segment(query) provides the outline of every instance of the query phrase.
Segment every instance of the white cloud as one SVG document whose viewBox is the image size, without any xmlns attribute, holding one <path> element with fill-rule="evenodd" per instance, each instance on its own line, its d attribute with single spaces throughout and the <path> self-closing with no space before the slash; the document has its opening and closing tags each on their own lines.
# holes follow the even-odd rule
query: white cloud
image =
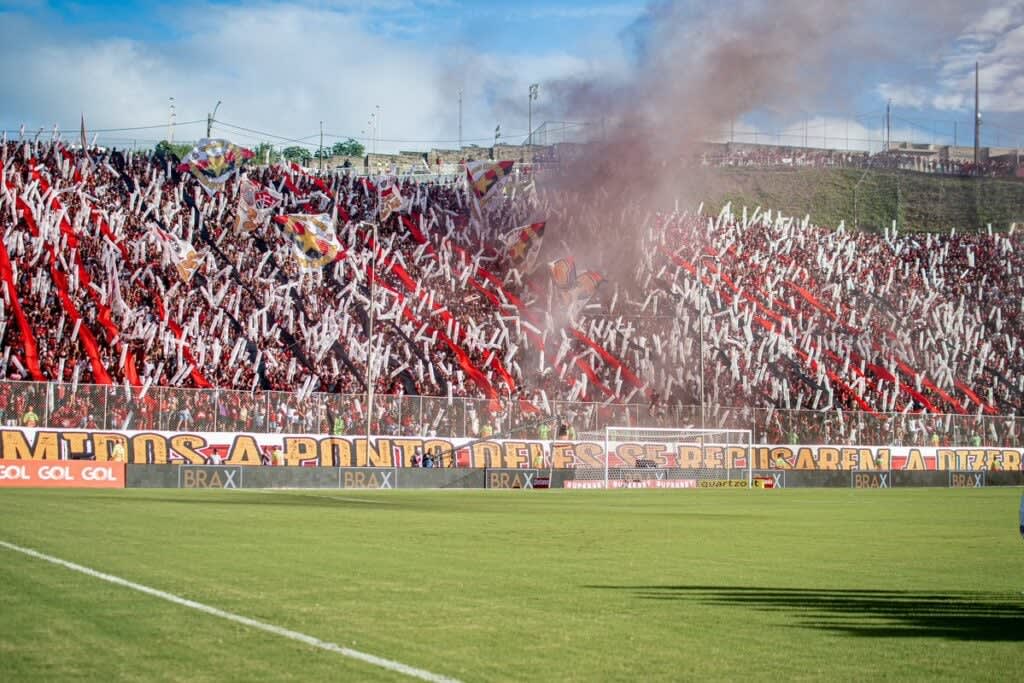
<svg viewBox="0 0 1024 683">
<path fill-rule="evenodd" d="M 880 96 L 887 101 L 891 101 L 894 106 L 898 107 L 921 108 L 929 104 L 930 97 L 928 89 L 918 86 L 905 86 L 888 83 L 883 83 L 878 86 L 877 91 Z"/>
<path fill-rule="evenodd" d="M 885 147 L 885 125 L 882 117 L 877 117 L 873 120 L 865 117 L 815 116 L 807 119 L 806 123 L 802 120 L 787 122 L 776 125 L 757 125 L 741 120 L 734 125 L 731 132 L 734 142 L 753 143 L 822 149 L 880 152 Z M 907 141 L 922 143 L 949 144 L 953 142 L 953 131 L 917 127 L 896 122 L 891 131 L 890 138 L 893 143 Z M 727 127 L 715 140 L 723 143 L 729 140 L 730 131 Z M 961 137 L 958 142 L 963 145 L 966 137 Z"/>
<path fill-rule="evenodd" d="M 1010 2 L 1005 5 L 988 9 L 977 21 L 967 28 L 962 37 L 969 40 L 988 40 L 1000 35 L 1013 26 L 1015 19 L 1015 12 L 1022 4 L 1018 2 Z"/>
<path fill-rule="evenodd" d="M 997 6 L 991 7 L 963 28 L 948 53 L 939 55 L 939 65 L 933 82 L 926 85 L 895 83 L 883 83 L 876 88 L 877 94 L 884 99 L 891 99 L 896 106 L 918 109 L 934 109 L 942 111 L 962 111 L 973 107 L 974 79 L 975 62 L 979 63 L 980 93 L 983 109 L 995 112 L 1024 112 L 1024 0 L 1009 0 Z"/>
<path fill-rule="evenodd" d="M 0 16 L 0 89 L 0 125 L 14 129 L 21 123 L 50 127 L 55 121 L 71 127 L 83 111 L 90 128 L 138 126 L 168 121 L 168 97 L 175 97 L 178 122 L 201 119 L 222 99 L 217 119 L 286 137 L 303 138 L 317 132 L 321 119 L 327 132 L 359 137 L 376 105 L 381 107 L 380 138 L 379 151 L 429 148 L 432 143 L 419 140 L 454 139 L 457 135 L 456 91 L 464 88 L 464 138 L 485 134 L 500 120 L 504 130 L 525 133 L 526 120 L 514 121 L 520 112 L 507 110 L 504 94 L 521 92 L 524 111 L 528 82 L 562 77 L 588 67 L 582 59 L 559 53 L 526 57 L 500 57 L 464 49 L 445 52 L 395 35 L 382 26 L 368 27 L 367 16 L 344 2 L 345 11 L 305 5 L 271 4 L 248 7 L 191 4 L 176 17 L 176 25 L 184 28 L 182 37 L 163 42 L 86 36 L 71 31 L 52 16 L 45 21 L 13 13 Z M 166 129 L 110 134 L 108 144 L 166 138 Z M 195 139 L 205 133 L 205 125 L 178 126 L 175 139 Z M 218 132 L 246 144 L 263 138 L 222 129 Z M 418 5 L 398 1 L 402 7 L 416 9 Z"/>
</svg>

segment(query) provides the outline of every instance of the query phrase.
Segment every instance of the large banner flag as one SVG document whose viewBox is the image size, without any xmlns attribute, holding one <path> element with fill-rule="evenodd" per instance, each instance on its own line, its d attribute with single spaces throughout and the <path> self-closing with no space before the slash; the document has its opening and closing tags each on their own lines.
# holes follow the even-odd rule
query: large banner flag
<svg viewBox="0 0 1024 683">
<path fill-rule="evenodd" d="M 155 233 L 168 250 L 171 262 L 175 264 L 179 276 L 183 282 L 188 283 L 196 271 L 202 264 L 203 260 L 192 244 L 188 241 L 177 237 L 159 228 L 153 227 Z"/>
<path fill-rule="evenodd" d="M 300 267 L 305 270 L 315 270 L 344 257 L 342 247 L 337 238 L 333 217 L 329 214 L 296 214 L 274 217 L 274 221 L 280 224 L 293 241 Z"/>
<path fill-rule="evenodd" d="M 573 257 L 557 259 L 549 264 L 553 284 L 560 290 L 567 291 L 571 289 L 575 282 L 576 278 L 576 271 Z"/>
<path fill-rule="evenodd" d="M 575 284 L 569 293 L 569 312 L 571 320 L 577 318 L 578 316 L 596 293 L 599 286 L 604 280 L 603 276 L 594 271 L 587 271 L 576 278 Z"/>
<path fill-rule="evenodd" d="M 468 181 L 478 199 L 485 199 L 502 180 L 510 174 L 515 161 L 493 161 L 481 160 L 468 162 L 466 168 Z"/>
<path fill-rule="evenodd" d="M 215 194 L 234 172 L 238 170 L 244 161 L 254 156 L 252 151 L 237 146 L 227 140 L 202 138 L 185 157 L 179 167 L 179 171 L 190 171 L 209 194 Z"/>
<path fill-rule="evenodd" d="M 513 267 L 523 274 L 529 275 L 535 270 L 537 258 L 540 251 L 546 223 L 538 222 L 521 228 L 517 228 L 509 232 L 503 239 L 506 249 L 506 255 Z"/>
<path fill-rule="evenodd" d="M 193 245 L 185 240 L 177 239 L 172 251 L 172 258 L 174 259 L 178 273 L 183 282 L 188 283 L 196 271 L 203 262 Z"/>
<path fill-rule="evenodd" d="M 382 222 L 387 220 L 391 214 L 399 211 L 403 203 L 403 199 L 400 193 L 397 185 L 393 185 L 381 191 L 380 198 L 380 218 Z"/>
<path fill-rule="evenodd" d="M 550 263 L 552 281 L 562 305 L 568 309 L 570 318 L 576 318 L 591 299 L 604 279 L 600 274 L 594 271 L 587 271 L 580 275 L 577 275 L 574 259 L 570 257 L 559 259 Z"/>
<path fill-rule="evenodd" d="M 281 201 L 281 195 L 272 190 L 264 188 L 247 178 L 243 178 L 239 186 L 239 200 L 237 214 L 237 231 L 241 233 L 249 233 L 266 224 L 269 214 Z"/>
</svg>

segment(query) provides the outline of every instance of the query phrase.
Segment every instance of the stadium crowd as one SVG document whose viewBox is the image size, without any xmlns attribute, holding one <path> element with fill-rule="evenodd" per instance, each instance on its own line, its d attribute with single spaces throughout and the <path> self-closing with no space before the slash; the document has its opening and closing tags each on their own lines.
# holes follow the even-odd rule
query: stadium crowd
<svg viewBox="0 0 1024 683">
<path fill-rule="evenodd" d="M 372 432 L 488 436 L 525 427 L 542 415 L 565 414 L 581 432 L 615 424 L 662 426 L 754 426 L 767 441 L 930 444 L 1019 443 L 1018 416 L 1024 406 L 1024 266 L 1020 233 L 928 235 L 860 232 L 824 228 L 767 212 L 653 213 L 639 201 L 615 196 L 617 226 L 638 226 L 633 237 L 610 231 L 608 207 L 511 173 L 481 194 L 464 181 L 335 174 L 319 177 L 293 165 L 247 168 L 208 193 L 175 157 L 94 150 L 87 156 L 58 142 L 19 142 L 2 146 L 0 282 L 0 378 L 60 382 L 50 394 L 18 384 L 0 385 L 4 422 L 39 421 L 44 405 L 49 424 L 93 426 L 99 403 L 108 427 L 355 432 L 365 430 L 367 378 L 375 394 Z M 589 257 L 605 281 L 597 290 L 554 284 L 547 261 L 593 252 L 607 255 Z M 337 250 L 299 240 L 283 227 L 284 215 L 336 216 Z M 527 224 L 548 221 L 537 268 L 513 258 L 503 237 Z M 266 202 L 253 219 L 237 207 L 248 181 Z M 383 211 L 385 193 L 393 191 L 400 201 Z"/>
<path fill-rule="evenodd" d="M 774 146 L 770 145 L 734 146 L 723 145 L 717 150 L 704 153 L 701 157 L 701 163 L 706 166 L 769 168 L 773 167 L 878 169 L 901 170 L 921 173 L 967 177 L 1020 177 L 1020 164 L 1005 158 L 985 159 L 976 164 L 972 160 L 944 158 L 906 152 L 896 149 L 875 153 Z"/>
</svg>

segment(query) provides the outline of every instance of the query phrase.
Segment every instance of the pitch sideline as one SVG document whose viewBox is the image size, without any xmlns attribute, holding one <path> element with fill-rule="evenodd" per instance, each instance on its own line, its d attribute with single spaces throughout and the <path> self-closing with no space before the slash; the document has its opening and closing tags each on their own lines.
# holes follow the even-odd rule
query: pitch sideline
<svg viewBox="0 0 1024 683">
<path fill-rule="evenodd" d="M 120 586 L 124 587 L 186 607 L 276 635 L 283 637 L 414 678 L 433 683 L 461 683 L 456 679 L 410 666 L 402 663 L 321 640 L 312 636 L 230 612 L 108 574 L 24 547 L 0 540 L 0 546 L 19 553 L 41 560 Z"/>
</svg>

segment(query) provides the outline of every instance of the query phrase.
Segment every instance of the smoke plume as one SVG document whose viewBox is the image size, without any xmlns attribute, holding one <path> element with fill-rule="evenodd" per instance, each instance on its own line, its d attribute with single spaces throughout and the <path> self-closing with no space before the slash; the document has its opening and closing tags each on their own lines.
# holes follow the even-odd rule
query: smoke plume
<svg viewBox="0 0 1024 683">
<path fill-rule="evenodd" d="M 591 252 L 593 265 L 613 266 L 600 250 L 612 236 L 616 245 L 638 244 L 643 225 L 621 223 L 628 201 L 652 210 L 670 210 L 676 200 L 690 209 L 705 196 L 714 177 L 696 170 L 687 162 L 698 155 L 701 142 L 727 135 L 730 123 L 753 111 L 799 112 L 844 107 L 853 92 L 889 60 L 936 60 L 935 47 L 945 45 L 968 21 L 963 3 L 952 0 L 828 0 L 742 0 L 726 3 L 680 1 L 655 3 L 622 34 L 633 54 L 633 66 L 624 77 L 571 79 L 545 85 L 567 118 L 592 122 L 592 129 L 601 131 L 599 144 L 589 145 L 570 166 L 561 185 L 566 212 L 581 220 L 588 214 L 596 224 L 587 227 L 593 238 L 573 247 Z M 986 2 L 970 6 L 970 15 L 983 13 Z M 621 251 L 615 254 L 615 262 L 634 261 Z"/>
</svg>

